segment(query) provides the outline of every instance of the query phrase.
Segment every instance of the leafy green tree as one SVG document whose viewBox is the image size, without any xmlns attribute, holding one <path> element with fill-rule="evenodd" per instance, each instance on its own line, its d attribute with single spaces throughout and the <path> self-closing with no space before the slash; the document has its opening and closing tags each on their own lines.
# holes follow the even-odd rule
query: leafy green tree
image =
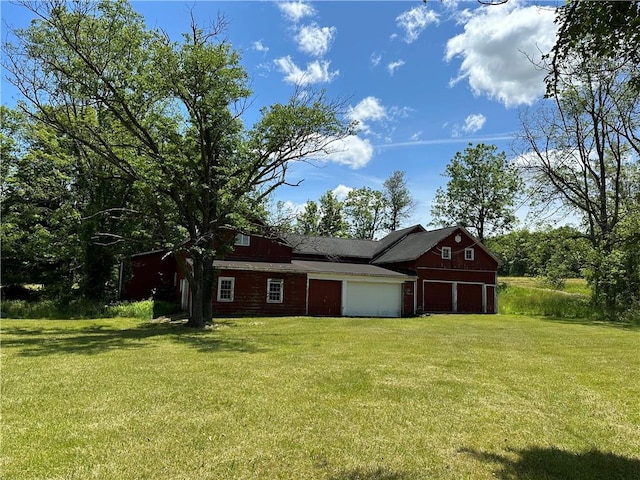
<svg viewBox="0 0 640 480">
<path fill-rule="evenodd" d="M 575 58 L 596 59 L 600 62 L 612 61 L 621 62 L 629 66 L 631 74 L 629 81 L 630 86 L 636 90 L 640 90 L 640 8 L 640 1 L 604 1 L 596 2 L 584 0 L 572 0 L 557 8 L 556 22 L 559 28 L 555 45 L 548 57 L 551 69 L 547 79 L 547 95 L 555 95 L 562 92 L 562 77 L 572 71 L 576 66 Z M 584 64 L 578 68 L 583 69 Z"/>
<path fill-rule="evenodd" d="M 45 293 L 53 297 L 77 294 L 94 301 L 116 298 L 116 269 L 119 258 L 127 252 L 123 245 L 106 244 L 103 236 L 117 220 L 118 212 L 126 205 L 131 206 L 131 184 L 118 177 L 112 166 L 98 158 L 91 158 L 81 155 L 72 141 L 43 124 L 29 119 L 19 112 L 3 108 L 2 138 L 3 142 L 2 237 L 3 281 L 7 283 L 37 283 L 45 285 Z"/>
<path fill-rule="evenodd" d="M 383 228 L 385 217 L 387 204 L 381 191 L 373 190 L 367 186 L 362 188 L 351 190 L 348 194 L 344 204 L 344 211 L 347 220 L 350 237 L 355 238 L 372 240 L 379 231 Z"/>
<path fill-rule="evenodd" d="M 80 217 L 75 205 L 72 189 L 73 165 L 63 139 L 56 138 L 52 131 L 42 127 L 32 127 L 26 123 L 24 116 L 18 112 L 2 107 L 2 222 L 0 227 L 2 234 L 2 279 L 4 284 L 36 283 L 45 285 L 49 293 L 70 290 L 74 282 L 80 251 L 77 234 Z"/>
<path fill-rule="evenodd" d="M 407 219 L 415 207 L 416 203 L 412 197 L 406 184 L 405 172 L 401 171 L 394 171 L 392 175 L 383 183 L 383 196 L 386 203 L 387 213 L 384 227 L 390 231 L 394 231 L 400 228 L 403 220 Z"/>
<path fill-rule="evenodd" d="M 515 222 L 514 208 L 517 196 L 522 188 L 522 182 L 518 172 L 507 160 L 504 152 L 497 153 L 497 146 L 480 144 L 474 146 L 470 144 L 463 152 L 457 152 L 451 162 L 447 165 L 445 174 L 449 179 L 445 189 L 438 187 L 431 210 L 432 220 L 431 225 L 444 226 L 454 224 L 461 224 L 465 226 L 483 242 L 488 233 L 496 234 L 510 228 Z"/>
<path fill-rule="evenodd" d="M 319 208 L 317 202 L 309 200 L 305 205 L 304 210 L 296 217 L 296 232 L 304 235 L 315 236 L 320 234 L 319 230 L 321 217 Z"/>
<path fill-rule="evenodd" d="M 563 73 L 558 77 L 557 92 L 541 109 L 523 119 L 522 139 L 526 153 L 522 156 L 522 168 L 538 194 L 539 208 L 546 210 L 557 204 L 582 219 L 586 236 L 594 249 L 587 278 L 593 289 L 593 297 L 608 318 L 614 318 L 625 308 L 623 299 L 630 296 L 623 285 L 634 284 L 628 276 L 629 270 L 616 266 L 620 264 L 617 259 L 627 258 L 626 248 L 631 248 L 622 235 L 625 230 L 620 228 L 621 223 L 632 222 L 640 210 L 638 199 L 638 160 L 640 156 L 640 91 L 630 86 L 634 68 L 622 59 L 618 62 L 593 58 L 577 57 L 569 72 Z M 632 249 L 637 251 L 640 244 Z"/>
<path fill-rule="evenodd" d="M 192 18 L 192 26 L 181 42 L 171 41 L 162 31 L 149 29 L 126 1 L 55 1 L 43 3 L 22 2 L 37 16 L 28 29 L 16 32 L 16 43 L 5 47 L 3 62 L 11 80 L 25 97 L 24 111 L 74 142 L 79 151 L 90 153 L 110 163 L 145 202 L 141 211 L 157 226 L 157 245 L 173 250 L 189 283 L 193 301 L 189 326 L 200 327 L 211 320 L 214 274 L 213 260 L 234 247 L 232 231 L 254 229 L 263 222 L 253 222 L 256 211 L 263 212 L 263 200 L 285 182 L 289 162 L 328 152 L 335 141 L 351 133 L 350 126 L 339 117 L 341 103 L 328 101 L 323 93 L 297 91 L 288 102 L 262 109 L 260 119 L 248 130 L 240 121 L 250 92 L 238 53 L 222 38 L 219 24 L 203 30 Z M 186 256 L 194 260 L 191 266 L 186 263 Z"/>
<path fill-rule="evenodd" d="M 322 195 L 319 202 L 320 218 L 318 226 L 318 233 L 320 236 L 333 237 L 347 237 L 348 227 L 344 217 L 344 207 L 343 202 L 339 201 L 330 189 Z"/>
</svg>

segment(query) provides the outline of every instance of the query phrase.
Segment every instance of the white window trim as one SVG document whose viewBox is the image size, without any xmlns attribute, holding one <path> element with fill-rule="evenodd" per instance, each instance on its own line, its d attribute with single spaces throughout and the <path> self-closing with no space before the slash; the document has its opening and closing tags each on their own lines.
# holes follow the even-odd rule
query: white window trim
<svg viewBox="0 0 640 480">
<path fill-rule="evenodd" d="M 451 259 L 451 247 L 442 247 L 441 254 L 441 258 L 443 259 L 447 259 L 447 260 Z"/>
<path fill-rule="evenodd" d="M 475 258 L 475 252 L 474 248 L 470 247 L 466 248 L 465 249 L 465 260 L 469 261 L 473 261 Z"/>
<path fill-rule="evenodd" d="M 235 238 L 235 242 L 234 245 L 237 246 L 250 246 L 250 237 L 251 236 L 240 233 L 238 233 Z"/>
<path fill-rule="evenodd" d="M 283 279 L 267 279 L 267 286 L 266 303 L 283 303 L 284 293 L 284 283 Z M 271 285 L 276 285 L 276 284 L 280 286 L 279 293 L 279 299 L 272 299 L 270 293 L 271 295 Z"/>
<path fill-rule="evenodd" d="M 235 282 L 235 277 L 218 277 L 217 300 L 219 302 L 234 302 Z M 231 298 L 221 298 L 222 289 L 222 285 L 224 281 L 231 281 Z"/>
</svg>

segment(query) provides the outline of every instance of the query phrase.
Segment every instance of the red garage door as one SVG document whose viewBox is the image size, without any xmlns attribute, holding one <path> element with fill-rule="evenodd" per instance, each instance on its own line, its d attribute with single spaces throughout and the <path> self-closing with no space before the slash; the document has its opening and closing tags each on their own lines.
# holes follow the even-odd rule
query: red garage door
<svg viewBox="0 0 640 480">
<path fill-rule="evenodd" d="M 311 279 L 309 282 L 309 293 L 308 314 L 312 316 L 341 316 L 342 312 L 342 282 L 334 280 L 315 280 Z"/>
<path fill-rule="evenodd" d="M 424 310 L 427 312 L 449 312 L 453 311 L 452 290 L 452 283 L 440 282 L 424 282 L 423 286 L 424 290 Z"/>
<path fill-rule="evenodd" d="M 457 312 L 462 313 L 483 313 L 483 284 L 473 284 L 457 283 Z"/>
</svg>

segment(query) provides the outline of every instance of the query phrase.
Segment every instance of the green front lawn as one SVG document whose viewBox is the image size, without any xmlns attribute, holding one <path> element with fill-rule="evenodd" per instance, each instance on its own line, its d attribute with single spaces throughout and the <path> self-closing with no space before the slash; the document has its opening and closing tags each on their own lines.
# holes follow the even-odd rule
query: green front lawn
<svg viewBox="0 0 640 480">
<path fill-rule="evenodd" d="M 539 480 L 640 479 L 640 329 L 601 324 L 500 315 L 490 316 L 443 315 L 412 319 L 249 318 L 227 320 L 206 331 L 190 331 L 178 323 L 156 323 L 125 319 L 97 320 L 1 320 L 2 421 L 0 470 L 2 478 L 13 479 L 385 479 L 524 479 Z"/>
</svg>

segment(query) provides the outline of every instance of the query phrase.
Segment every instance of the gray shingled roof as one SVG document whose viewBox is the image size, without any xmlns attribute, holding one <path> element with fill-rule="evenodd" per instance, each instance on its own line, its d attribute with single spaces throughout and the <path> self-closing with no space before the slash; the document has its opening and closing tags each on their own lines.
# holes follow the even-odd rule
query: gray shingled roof
<svg viewBox="0 0 640 480">
<path fill-rule="evenodd" d="M 407 275 L 369 264 L 338 263 L 334 262 L 311 261 L 297 260 L 293 260 L 292 263 L 309 273 L 323 273 L 344 275 L 365 276 L 381 277 L 403 279 L 412 279 L 416 277 Z"/>
<path fill-rule="evenodd" d="M 371 263 L 375 264 L 379 264 L 410 261 L 416 259 L 432 248 L 439 242 L 454 232 L 459 227 L 449 227 L 441 229 L 412 234 L 407 236 Z"/>
<path fill-rule="evenodd" d="M 417 228 L 424 233 L 425 229 L 420 225 L 413 225 L 413 226 L 392 232 L 391 232 L 380 240 L 378 242 L 378 247 L 375 253 L 377 255 L 381 253 L 386 249 L 409 234 L 413 230 Z"/>
<path fill-rule="evenodd" d="M 237 270 L 263 272 L 297 273 L 306 273 L 303 267 L 290 263 L 280 263 L 251 261 L 240 261 L 214 260 L 214 267 L 227 270 Z"/>
<path fill-rule="evenodd" d="M 343 275 L 379 277 L 398 279 L 413 279 L 414 277 L 369 264 L 337 263 L 333 262 L 293 260 L 291 263 L 279 263 L 248 261 L 230 261 L 216 260 L 213 265 L 217 268 L 227 270 L 236 270 L 262 272 L 295 273 L 318 273 Z"/>
<path fill-rule="evenodd" d="M 286 234 L 285 239 L 292 247 L 294 254 L 321 255 L 329 257 L 348 257 L 369 259 L 373 257 L 378 247 L 378 241 L 341 238 L 317 237 L 308 236 L 293 234 Z"/>
</svg>

